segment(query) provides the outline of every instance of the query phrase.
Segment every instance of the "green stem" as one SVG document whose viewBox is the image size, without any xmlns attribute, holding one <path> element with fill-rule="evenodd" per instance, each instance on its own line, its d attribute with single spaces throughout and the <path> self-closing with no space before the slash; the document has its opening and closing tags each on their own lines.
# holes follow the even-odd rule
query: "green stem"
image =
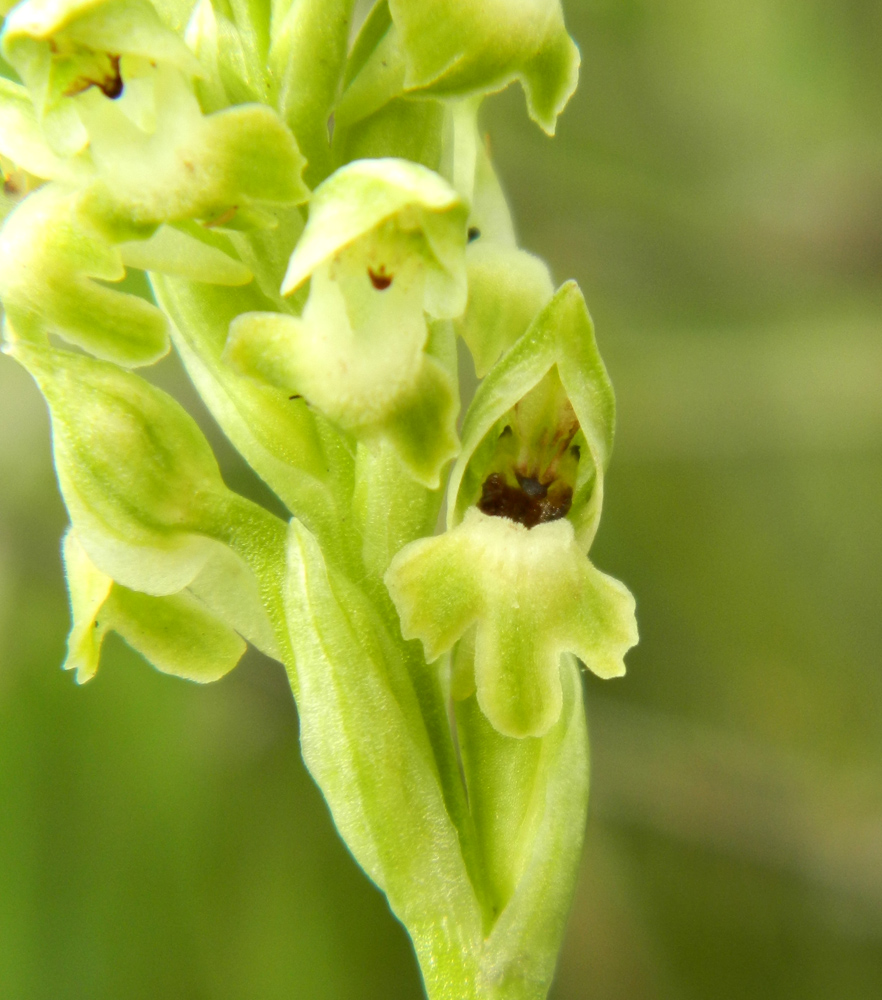
<svg viewBox="0 0 882 1000">
<path fill-rule="evenodd" d="M 420 650 L 411 642 L 408 648 L 410 673 L 430 744 L 433 750 L 438 776 L 447 810 L 457 830 L 464 862 L 481 909 L 485 933 L 489 932 L 493 919 L 492 904 L 478 837 L 452 733 L 451 722 L 441 684 L 437 664 L 426 665 Z"/>
</svg>

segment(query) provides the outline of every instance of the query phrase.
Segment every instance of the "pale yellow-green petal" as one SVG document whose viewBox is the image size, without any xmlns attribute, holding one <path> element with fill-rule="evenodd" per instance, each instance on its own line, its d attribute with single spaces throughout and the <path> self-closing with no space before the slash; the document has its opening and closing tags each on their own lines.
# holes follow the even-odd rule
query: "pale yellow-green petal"
<svg viewBox="0 0 882 1000">
<path fill-rule="evenodd" d="M 556 721 L 561 709 L 560 659 L 565 651 L 579 656 L 589 668 L 606 678 L 624 673 L 623 655 L 637 640 L 633 599 L 624 587 L 594 569 L 577 543 L 572 525 L 564 518 L 529 529 L 506 518 L 490 517 L 472 507 L 461 524 L 439 537 L 412 542 L 394 558 L 384 579 L 400 615 L 404 637 L 422 639 L 429 661 L 449 650 L 475 622 L 474 673 L 478 703 L 496 730 L 512 737 L 543 736 Z"/>
<path fill-rule="evenodd" d="M 108 288 L 104 282 L 117 282 L 126 275 L 120 250 L 91 228 L 87 217 L 80 212 L 77 196 L 50 184 L 28 196 L 9 217 L 0 235 L 0 295 L 15 338 L 43 344 L 49 334 L 58 334 L 70 342 L 102 358 L 129 367 L 153 363 L 168 351 L 168 324 L 160 311 L 142 298 Z"/>
</svg>

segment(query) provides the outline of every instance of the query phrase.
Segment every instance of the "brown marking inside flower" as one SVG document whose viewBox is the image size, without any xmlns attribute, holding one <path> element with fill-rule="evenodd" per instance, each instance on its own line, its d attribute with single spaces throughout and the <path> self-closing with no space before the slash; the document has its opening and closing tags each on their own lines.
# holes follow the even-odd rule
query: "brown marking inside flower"
<svg viewBox="0 0 882 1000">
<path fill-rule="evenodd" d="M 124 85 L 120 71 L 120 55 L 107 54 L 110 65 L 109 71 L 99 79 L 95 79 L 85 76 L 77 78 L 64 92 L 64 96 L 72 97 L 83 93 L 93 86 L 97 86 L 108 99 L 117 99 L 123 93 Z"/>
<path fill-rule="evenodd" d="M 572 489 L 563 483 L 557 482 L 546 485 L 532 478 L 518 475 L 518 486 L 511 486 L 500 473 L 492 473 L 484 482 L 478 508 L 489 516 L 505 517 L 529 528 L 562 518 L 568 513 L 572 502 Z"/>
<path fill-rule="evenodd" d="M 387 275 L 383 267 L 376 272 L 369 268 L 368 273 L 371 283 L 376 290 L 383 291 L 391 286 L 393 279 L 393 275 Z"/>
</svg>

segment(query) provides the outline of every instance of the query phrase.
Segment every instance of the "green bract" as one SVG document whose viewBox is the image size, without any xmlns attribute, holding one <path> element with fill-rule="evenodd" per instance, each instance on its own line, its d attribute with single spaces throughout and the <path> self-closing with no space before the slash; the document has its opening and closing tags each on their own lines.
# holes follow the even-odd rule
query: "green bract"
<svg viewBox="0 0 882 1000">
<path fill-rule="evenodd" d="M 247 642 L 283 663 L 297 704 L 303 755 L 348 846 L 410 933 L 430 1000 L 545 1000 L 579 866 L 588 794 L 588 747 L 579 661 L 602 678 L 620 675 L 637 636 L 632 595 L 587 559 L 601 512 L 616 406 L 584 300 L 573 281 L 555 290 L 546 264 L 522 249 L 477 120 L 484 95 L 520 80 L 531 116 L 550 133 L 575 86 L 579 59 L 556 0 L 380 0 L 353 32 L 354 0 L 157 0 L 24 0 L 5 19 L 1 49 L 22 82 L 0 79 L 0 298 L 3 308 L 3 351 L 31 372 L 50 409 L 55 468 L 70 522 L 63 553 L 73 619 L 65 664 L 81 683 L 97 674 L 104 637 L 113 630 L 160 671 L 198 682 L 215 681 L 237 665 Z M 280 517 L 227 489 L 207 438 L 182 406 L 150 382 L 149 367 L 172 347 L 220 430 L 277 497 Z M 458 429 L 460 337 L 482 381 Z M 456 458 L 446 486 L 447 529 L 437 535 L 446 467 Z"/>
<path fill-rule="evenodd" d="M 143 380 L 108 363 L 61 351 L 18 345 L 9 352 L 29 370 L 47 399 L 52 419 L 54 455 L 59 484 L 80 541 L 95 563 L 121 584 L 159 595 L 173 593 L 190 583 L 208 559 L 226 490 L 210 447 L 190 416 L 170 397 Z"/>
<path fill-rule="evenodd" d="M 345 63 L 350 20 L 355 0 L 296 0 L 288 5 L 285 14 L 273 20 L 268 66 L 277 91 L 277 106 L 296 137 L 309 162 L 307 177 L 310 184 L 316 184 L 331 172 L 329 119 L 334 109 L 342 69 Z"/>
</svg>

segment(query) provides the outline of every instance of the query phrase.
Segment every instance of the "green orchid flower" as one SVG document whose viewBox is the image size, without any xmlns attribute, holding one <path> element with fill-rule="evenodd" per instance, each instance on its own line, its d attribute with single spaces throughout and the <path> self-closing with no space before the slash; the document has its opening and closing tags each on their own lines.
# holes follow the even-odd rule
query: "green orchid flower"
<svg viewBox="0 0 882 1000">
<path fill-rule="evenodd" d="M 428 661 L 436 660 L 472 629 L 454 658 L 454 695 L 466 698 L 476 690 L 480 706 L 497 731 L 512 737 L 541 736 L 558 720 L 562 702 L 560 654 L 571 652 L 601 678 L 624 675 L 623 655 L 637 640 L 633 598 L 621 584 L 596 570 L 585 556 L 600 514 L 603 474 L 610 452 L 614 406 L 608 379 L 596 351 L 590 320 L 575 285 L 565 285 L 482 383 L 464 423 L 464 448 L 451 478 L 447 533 L 413 542 L 396 555 L 384 579 L 401 616 L 404 637 L 422 639 Z"/>
<path fill-rule="evenodd" d="M 380 0 L 370 15 L 354 53 L 358 65 L 340 107 L 341 118 L 348 124 L 373 114 L 390 101 L 403 97 L 465 97 L 499 91 L 515 80 L 522 82 L 530 115 L 549 135 L 554 133 L 556 121 L 576 87 L 580 59 L 578 50 L 566 31 L 560 4 L 554 0 L 519 0 L 515 4 L 498 1 L 465 4 L 461 0 Z"/>
<path fill-rule="evenodd" d="M 10 215 L 0 235 L 0 292 L 6 312 L 8 337 L 45 345 L 48 334 L 56 334 L 102 358 L 129 367 L 153 363 L 168 351 L 168 321 L 156 307 L 134 295 L 113 290 L 101 282 L 120 282 L 126 273 L 121 250 L 104 239 L 81 215 L 79 195 L 52 183 L 30 194 Z"/>
<path fill-rule="evenodd" d="M 120 96 L 130 75 L 144 74 L 155 64 L 168 64 L 191 76 L 202 73 L 199 62 L 176 33 L 164 25 L 149 0 L 27 0 L 13 9 L 4 23 L 1 51 L 30 89 L 39 118 L 50 145 L 61 155 L 74 155 L 88 144 L 88 131 L 79 118 L 75 98 L 94 88 L 111 100 Z"/>
<path fill-rule="evenodd" d="M 459 450 L 455 432 L 456 390 L 453 374 L 431 352 L 431 322 L 457 315 L 465 306 L 466 280 L 464 261 L 466 209 L 450 186 L 427 169 L 399 160 L 358 161 L 333 174 L 314 194 L 307 225 L 290 261 L 281 291 L 291 294 L 309 278 L 310 292 L 301 317 L 272 313 L 244 315 L 233 322 L 226 355 L 239 370 L 302 396 L 344 430 L 367 442 L 388 439 L 411 474 L 431 489 L 438 486 L 441 467 Z"/>
</svg>

